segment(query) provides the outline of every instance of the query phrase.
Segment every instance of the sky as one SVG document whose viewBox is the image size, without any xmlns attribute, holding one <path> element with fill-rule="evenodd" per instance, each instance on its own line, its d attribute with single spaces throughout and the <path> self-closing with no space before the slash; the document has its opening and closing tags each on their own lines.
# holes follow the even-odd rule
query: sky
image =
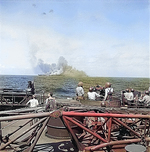
<svg viewBox="0 0 150 152">
<path fill-rule="evenodd" d="M 150 78 L 150 64 L 149 41 L 149 0 L 0 0 L 0 75 L 34 75 L 41 74 L 41 70 L 37 68 L 39 59 L 44 64 L 50 64 L 57 63 L 60 57 L 63 57 L 67 62 L 69 66 L 85 72 L 88 76 L 95 77 L 143 77 Z"/>
</svg>

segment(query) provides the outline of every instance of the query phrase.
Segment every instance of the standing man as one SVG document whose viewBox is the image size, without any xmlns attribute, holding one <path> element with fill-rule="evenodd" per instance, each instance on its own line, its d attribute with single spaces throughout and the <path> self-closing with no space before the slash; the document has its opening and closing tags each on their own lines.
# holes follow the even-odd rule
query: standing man
<svg viewBox="0 0 150 152">
<path fill-rule="evenodd" d="M 39 103 L 37 99 L 36 100 L 35 95 L 32 95 L 32 98 L 34 99 L 30 99 L 26 104 L 27 106 L 29 103 L 31 108 L 36 107 L 40 104 Z"/>
<path fill-rule="evenodd" d="M 28 86 L 27 91 L 31 93 L 31 94 L 35 94 L 34 82 L 32 81 L 28 81 Z"/>
<path fill-rule="evenodd" d="M 104 101 L 109 100 L 107 99 L 112 100 L 112 95 L 114 90 L 113 89 L 111 86 L 111 83 L 107 82 L 105 85 L 105 92 Z"/>
<path fill-rule="evenodd" d="M 84 99 L 84 95 L 83 82 L 79 82 L 77 87 L 76 90 L 76 96 L 77 96 L 76 100 L 83 100 Z"/>
<path fill-rule="evenodd" d="M 45 111 L 50 111 L 58 109 L 57 108 L 56 101 L 54 97 L 53 98 L 53 94 L 51 91 L 48 95 L 48 99 L 47 97 L 46 102 Z"/>
<path fill-rule="evenodd" d="M 31 99 L 25 104 L 28 105 L 28 103 L 30 108 L 34 108 L 38 106 L 39 104 L 38 100 L 35 98 L 35 95 L 32 95 L 32 98 L 34 99 Z M 36 118 L 30 122 L 30 126 L 37 122 L 38 120 L 38 118 Z M 35 111 L 36 113 L 36 110 Z"/>
</svg>

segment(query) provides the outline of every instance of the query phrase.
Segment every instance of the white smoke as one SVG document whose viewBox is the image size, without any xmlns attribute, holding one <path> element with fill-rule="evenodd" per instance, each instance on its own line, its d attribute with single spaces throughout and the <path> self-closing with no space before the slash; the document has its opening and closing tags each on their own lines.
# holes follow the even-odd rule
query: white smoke
<svg viewBox="0 0 150 152">
<path fill-rule="evenodd" d="M 50 72 L 51 66 L 50 64 L 44 63 L 45 62 L 41 59 L 38 59 L 38 65 L 37 65 L 41 70 L 43 73 L 47 73 Z"/>
<path fill-rule="evenodd" d="M 61 56 L 58 60 L 58 61 L 57 65 L 56 63 L 49 64 L 47 63 L 43 63 L 45 62 L 41 59 L 38 59 L 37 65 L 34 67 L 34 71 L 39 74 L 39 70 L 42 74 L 49 75 L 58 75 L 64 72 L 66 65 L 67 67 L 67 62 L 65 58 Z"/>
</svg>

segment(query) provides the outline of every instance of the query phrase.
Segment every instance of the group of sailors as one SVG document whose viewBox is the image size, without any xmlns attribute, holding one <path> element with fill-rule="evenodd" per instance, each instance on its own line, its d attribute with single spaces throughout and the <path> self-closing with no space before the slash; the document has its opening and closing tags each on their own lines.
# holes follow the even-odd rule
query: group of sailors
<svg viewBox="0 0 150 152">
<path fill-rule="evenodd" d="M 114 90 L 111 85 L 113 85 L 109 82 L 108 81 L 105 85 L 105 87 L 100 86 L 98 85 L 95 87 L 90 87 L 88 92 L 87 94 L 87 99 L 90 100 L 103 100 L 105 101 L 109 99 L 110 100 L 112 100 L 112 95 L 114 91 Z M 77 87 L 76 90 L 76 100 L 84 100 L 86 97 L 85 98 L 85 93 L 83 87 L 83 82 L 79 82 Z"/>
<path fill-rule="evenodd" d="M 76 90 L 76 100 L 85 100 L 85 98 L 89 100 L 94 100 L 103 101 L 101 100 L 105 101 L 107 100 L 112 101 L 112 95 L 114 91 L 114 90 L 111 83 L 107 81 L 104 87 L 98 85 L 95 87 L 90 87 L 88 93 L 87 91 L 87 96 L 86 98 L 85 93 L 83 87 L 83 82 L 79 82 L 77 87 Z M 145 94 L 141 94 L 141 93 L 136 91 L 133 89 L 127 89 L 121 92 L 121 98 L 122 96 L 121 103 L 123 105 L 130 105 L 135 103 L 140 106 L 142 106 L 149 107 L 150 105 L 150 87 L 143 93 Z"/>
<path fill-rule="evenodd" d="M 122 91 L 122 104 L 127 105 L 131 105 L 135 103 L 136 104 L 139 106 L 149 107 L 150 105 L 150 88 L 143 93 L 145 94 L 141 94 L 140 92 L 137 92 L 133 89 L 127 89 L 124 91 Z"/>
<path fill-rule="evenodd" d="M 76 100 L 85 100 L 85 98 L 89 100 L 93 100 L 104 101 L 108 100 L 111 101 L 112 99 L 112 95 L 114 91 L 114 90 L 111 83 L 107 81 L 104 87 L 98 85 L 95 87 L 90 87 L 88 92 L 87 93 L 87 97 L 85 97 L 85 93 L 83 87 L 83 82 L 79 82 L 77 87 L 76 90 Z M 136 102 L 139 105 L 146 106 L 150 106 L 150 88 L 143 94 L 141 94 L 139 95 L 140 92 L 138 92 L 133 89 L 127 89 L 121 92 L 121 99 L 122 105 L 127 105 L 132 104 Z M 45 102 L 45 109 L 46 111 L 49 109 L 51 110 L 56 109 L 56 101 L 54 97 L 52 92 L 48 94 L 48 97 Z M 30 105 L 30 107 L 36 107 L 40 104 L 33 93 L 32 99 L 30 99 L 27 103 L 27 105 Z M 30 81 L 29 84 L 30 86 Z"/>
<path fill-rule="evenodd" d="M 53 98 L 53 94 L 51 91 L 49 94 L 48 92 L 48 97 L 45 101 L 45 111 L 49 111 L 56 110 L 57 109 L 56 105 L 56 101 L 54 96 Z M 39 101 L 37 100 L 35 95 L 32 95 L 32 99 L 31 99 L 25 104 L 27 105 L 31 108 L 34 108 L 38 106 L 39 105 Z"/>
</svg>

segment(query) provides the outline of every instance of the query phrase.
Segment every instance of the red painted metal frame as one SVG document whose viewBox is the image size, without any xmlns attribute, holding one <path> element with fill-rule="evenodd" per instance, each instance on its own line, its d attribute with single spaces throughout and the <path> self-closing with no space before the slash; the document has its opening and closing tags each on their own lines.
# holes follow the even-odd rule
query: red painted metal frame
<svg viewBox="0 0 150 152">
<path fill-rule="evenodd" d="M 145 144 L 149 145 L 148 144 L 150 141 L 150 136 L 149 138 L 150 132 L 150 115 L 132 114 L 122 114 L 104 113 L 86 112 L 79 112 L 71 111 L 67 112 L 63 111 L 62 114 L 62 118 L 71 135 L 77 146 L 79 150 L 92 151 L 100 150 L 100 148 L 104 148 L 108 147 L 111 148 L 115 145 L 129 144 L 133 143 L 137 143 L 145 141 L 144 145 Z M 82 132 L 87 132 L 93 136 L 101 141 L 100 144 L 96 145 L 92 145 L 86 146 L 80 141 L 78 137 L 73 131 L 70 126 L 70 122 L 76 125 L 84 131 Z M 110 138 L 112 138 L 113 128 L 114 125 L 118 127 L 123 127 L 130 131 L 133 136 L 135 136 L 131 138 L 133 139 L 119 140 L 114 141 Z M 74 117 L 94 117 L 96 120 L 101 117 L 105 118 L 105 122 L 99 127 L 97 129 L 97 123 L 95 127 L 96 129 L 97 130 L 92 130 L 92 129 L 87 127 L 84 123 L 85 122 L 81 122 Z M 136 130 L 136 131 L 130 126 L 128 126 L 127 120 L 133 119 L 133 118 L 138 120 L 132 123 L 133 125 L 138 123 L 140 122 L 144 123 L 145 127 L 139 132 L 137 132 L 138 128 L 138 124 Z M 107 136 L 106 135 L 105 138 L 98 134 L 98 131 L 101 127 L 101 130 L 106 123 L 107 127 Z"/>
<path fill-rule="evenodd" d="M 26 143 L 26 149 L 23 150 L 23 152 L 32 152 L 36 144 L 48 122 L 50 117 L 54 117 L 55 118 L 60 117 L 63 121 L 70 133 L 74 142 L 79 150 L 83 150 L 87 152 L 97 151 L 101 149 L 109 149 L 113 148 L 114 145 L 118 145 L 118 146 L 127 144 L 143 142 L 148 145 L 150 141 L 150 115 L 130 114 L 122 114 L 104 113 L 100 113 L 92 111 L 83 112 L 69 111 L 65 111 L 57 110 L 59 111 L 50 112 L 32 113 L 28 114 L 11 116 L 5 117 L 0 117 L 0 122 L 26 119 L 31 119 L 38 118 L 39 120 L 22 133 L 7 141 L 6 142 L 2 140 L 3 144 L 1 145 L 0 146 L 0 150 L 4 149 L 8 146 L 10 146 L 15 143 L 16 140 L 33 129 L 33 134 L 28 138 L 21 141 Z M 115 128 L 118 132 L 121 127 L 125 128 L 127 130 L 132 134 L 132 138 L 118 139 L 117 140 L 115 135 L 114 137 L 113 135 Z M 88 146 L 83 143 L 80 137 L 86 137 L 81 135 L 85 134 L 83 133 L 87 133 L 93 136 L 89 138 L 90 140 L 97 138 L 100 142 L 97 144 L 93 144 L 91 140 L 90 143 Z M 91 118 L 93 117 L 95 121 L 93 124 L 92 128 L 88 127 L 85 123 L 86 123 L 85 118 Z M 72 129 L 71 124 L 76 125 L 81 131 L 82 132 L 78 134 Z M 9 136 L 17 132 L 21 128 L 17 128 L 13 133 L 9 134 Z M 103 118 L 104 122 L 99 122 L 99 118 Z M 31 121 L 30 120 L 21 126 L 23 127 Z M 136 130 L 132 128 L 132 124 L 136 126 Z M 130 119 L 133 119 L 134 117 L 135 121 L 130 121 Z M 31 139 L 32 141 L 34 140 L 35 141 L 31 143 Z M 101 135 L 99 131 L 103 133 Z"/>
</svg>

